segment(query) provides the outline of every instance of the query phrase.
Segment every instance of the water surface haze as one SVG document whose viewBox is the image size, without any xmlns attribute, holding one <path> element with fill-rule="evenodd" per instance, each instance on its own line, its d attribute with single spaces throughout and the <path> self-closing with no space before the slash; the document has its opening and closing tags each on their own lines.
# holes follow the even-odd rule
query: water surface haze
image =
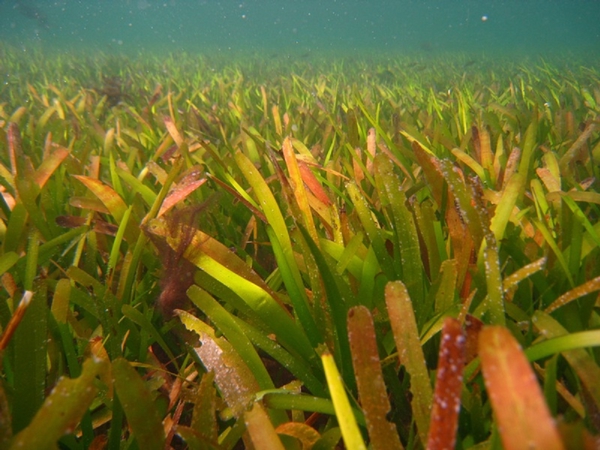
<svg viewBox="0 0 600 450">
<path fill-rule="evenodd" d="M 348 53 L 366 50 L 417 53 L 464 52 L 545 54 L 550 53 L 586 53 L 598 55 L 600 51 L 600 2 L 589 0 L 463 0 L 459 1 L 437 0 L 420 1 L 408 0 L 361 1 L 357 0 L 295 1 L 171 0 L 81 1 L 1 0 L 0 5 L 0 41 L 21 46 L 37 45 L 57 49 L 91 48 L 106 52 L 173 51 L 254 51 L 258 52 L 297 51 L 299 55 L 322 50 L 331 50 Z"/>
</svg>

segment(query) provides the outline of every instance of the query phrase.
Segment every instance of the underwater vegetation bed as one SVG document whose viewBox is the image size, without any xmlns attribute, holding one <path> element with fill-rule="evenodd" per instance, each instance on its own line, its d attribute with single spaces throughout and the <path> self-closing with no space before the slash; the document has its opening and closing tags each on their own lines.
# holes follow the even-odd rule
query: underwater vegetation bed
<svg viewBox="0 0 600 450">
<path fill-rule="evenodd" d="M 315 55 L 226 56 L 168 55 L 164 57 L 52 54 L 0 46 L 0 242 L 0 352 L 0 448 L 55 449 L 230 449 L 234 448 L 281 449 L 598 448 L 600 428 L 600 192 L 600 72 L 596 63 L 575 58 L 504 60 L 457 55 L 339 58 Z"/>
</svg>

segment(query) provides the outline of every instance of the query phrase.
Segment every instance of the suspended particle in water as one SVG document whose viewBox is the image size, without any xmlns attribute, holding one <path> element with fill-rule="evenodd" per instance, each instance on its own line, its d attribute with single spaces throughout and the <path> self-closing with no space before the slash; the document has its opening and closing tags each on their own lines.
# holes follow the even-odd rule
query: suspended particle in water
<svg viewBox="0 0 600 450">
<path fill-rule="evenodd" d="M 488 20 L 488 16 L 487 15 L 483 15 L 481 18 L 482 23 L 483 22 L 486 22 Z"/>
</svg>

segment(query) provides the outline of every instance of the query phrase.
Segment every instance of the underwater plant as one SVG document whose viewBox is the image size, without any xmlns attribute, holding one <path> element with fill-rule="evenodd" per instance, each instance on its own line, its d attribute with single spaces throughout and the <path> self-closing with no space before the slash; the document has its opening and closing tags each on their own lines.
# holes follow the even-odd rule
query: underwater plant
<svg viewBox="0 0 600 450">
<path fill-rule="evenodd" d="M 526 61 L 453 56 L 336 58 L 312 53 L 309 59 L 175 55 L 164 58 L 146 55 L 119 61 L 120 78 L 108 83 L 107 92 L 87 89 L 104 75 L 111 59 L 100 54 L 83 62 L 77 55 L 31 53 L 25 65 L 18 50 L 6 47 L 3 63 L 19 72 L 26 84 L 0 87 L 0 327 L 0 448 L 289 449 L 598 448 L 600 431 L 599 344 L 600 239 L 599 235 L 600 75 L 594 62 L 565 59 Z"/>
</svg>

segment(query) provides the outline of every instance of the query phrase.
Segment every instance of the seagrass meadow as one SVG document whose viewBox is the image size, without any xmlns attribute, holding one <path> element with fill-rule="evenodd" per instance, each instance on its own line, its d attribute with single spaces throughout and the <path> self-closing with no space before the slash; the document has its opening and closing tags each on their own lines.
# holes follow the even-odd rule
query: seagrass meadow
<svg viewBox="0 0 600 450">
<path fill-rule="evenodd" d="M 0 46 L 0 128 L 0 448 L 15 449 L 439 449 L 595 449 L 600 447 L 600 65 L 597 60 L 574 57 L 509 59 L 453 54 L 436 55 L 210 54 L 121 55 L 47 52 Z"/>
</svg>

